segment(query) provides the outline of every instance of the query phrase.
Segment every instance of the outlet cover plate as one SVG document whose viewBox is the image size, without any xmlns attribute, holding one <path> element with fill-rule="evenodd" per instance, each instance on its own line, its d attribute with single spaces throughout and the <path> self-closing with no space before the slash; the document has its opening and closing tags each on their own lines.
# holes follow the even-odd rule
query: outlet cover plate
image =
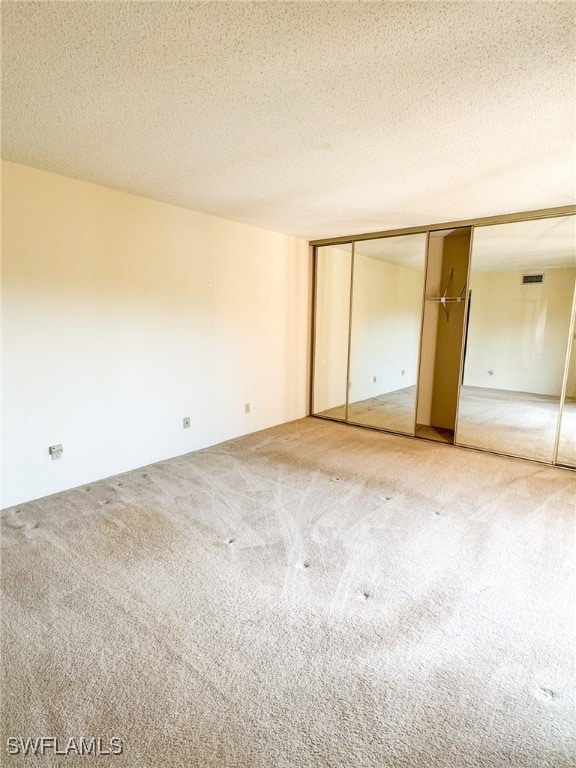
<svg viewBox="0 0 576 768">
<path fill-rule="evenodd" d="M 49 452 L 53 460 L 61 459 L 63 451 L 63 444 L 57 444 L 49 447 Z"/>
</svg>

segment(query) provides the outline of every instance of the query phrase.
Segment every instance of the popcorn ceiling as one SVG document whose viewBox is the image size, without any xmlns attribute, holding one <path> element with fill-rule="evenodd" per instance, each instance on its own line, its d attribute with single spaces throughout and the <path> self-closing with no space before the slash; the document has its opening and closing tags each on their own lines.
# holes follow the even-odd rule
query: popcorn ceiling
<svg viewBox="0 0 576 768">
<path fill-rule="evenodd" d="M 3 158 L 268 229 L 311 239 L 569 204 L 574 201 L 575 158 L 574 5 L 570 3 L 316 2 L 151 2 L 2 2 Z"/>
</svg>

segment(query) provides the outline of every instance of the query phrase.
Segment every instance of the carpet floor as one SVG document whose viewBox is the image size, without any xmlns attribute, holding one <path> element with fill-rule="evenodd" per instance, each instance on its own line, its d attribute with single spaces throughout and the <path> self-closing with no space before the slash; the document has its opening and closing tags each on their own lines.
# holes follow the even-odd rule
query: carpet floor
<svg viewBox="0 0 576 768">
<path fill-rule="evenodd" d="M 576 472 L 344 425 L 320 419 L 307 418 L 2 511 L 2 766 L 116 766 L 120 768 L 567 768 L 576 764 L 574 690 L 575 506 Z M 122 754 L 105 756 L 8 755 L 6 739 L 58 737 L 60 749 L 71 738 L 122 739 Z"/>
</svg>

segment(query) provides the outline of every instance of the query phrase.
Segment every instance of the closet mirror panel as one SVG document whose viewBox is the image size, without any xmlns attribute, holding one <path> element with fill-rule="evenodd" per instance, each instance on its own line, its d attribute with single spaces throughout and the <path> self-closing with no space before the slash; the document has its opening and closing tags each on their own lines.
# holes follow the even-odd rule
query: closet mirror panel
<svg viewBox="0 0 576 768">
<path fill-rule="evenodd" d="M 316 254 L 315 315 L 313 400 L 312 405 L 314 414 L 341 420 L 346 419 L 349 334 L 352 261 L 352 244 L 317 247 Z"/>
<path fill-rule="evenodd" d="M 456 442 L 460 444 L 547 462 L 553 462 L 569 335 L 576 269 L 575 244 L 575 216 L 561 217 L 475 228 L 471 262 L 469 312 L 462 384 L 460 390 Z"/>
<path fill-rule="evenodd" d="M 562 410 L 556 463 L 567 466 L 576 467 L 576 343 L 574 336 L 576 324 L 573 316 L 571 352 L 569 358 L 565 397 Z"/>
<path fill-rule="evenodd" d="M 349 422 L 414 435 L 417 379 L 426 252 L 426 233 L 359 241 L 355 242 L 353 271 L 348 406 L 347 418 Z"/>
</svg>

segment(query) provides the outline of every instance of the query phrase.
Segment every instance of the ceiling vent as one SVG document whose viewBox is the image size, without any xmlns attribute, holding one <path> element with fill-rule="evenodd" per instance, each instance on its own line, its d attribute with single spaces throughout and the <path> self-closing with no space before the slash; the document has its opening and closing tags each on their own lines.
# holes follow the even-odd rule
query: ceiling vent
<svg viewBox="0 0 576 768">
<path fill-rule="evenodd" d="M 543 283 L 544 279 L 544 274 L 526 274 L 522 276 L 522 284 L 528 284 Z"/>
</svg>

